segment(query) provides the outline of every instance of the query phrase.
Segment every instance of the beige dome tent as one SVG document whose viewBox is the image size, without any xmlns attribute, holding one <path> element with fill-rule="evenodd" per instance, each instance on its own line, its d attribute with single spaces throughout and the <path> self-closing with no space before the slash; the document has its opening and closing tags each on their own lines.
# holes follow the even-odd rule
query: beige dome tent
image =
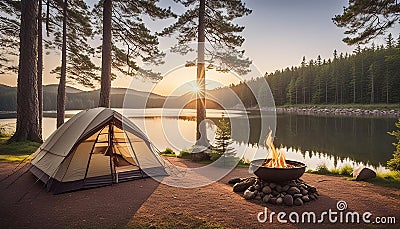
<svg viewBox="0 0 400 229">
<path fill-rule="evenodd" d="M 146 136 L 137 126 L 117 112 L 106 108 L 96 108 L 83 111 L 75 115 L 54 132 L 39 148 L 34 154 L 31 164 L 30 171 L 46 184 L 48 190 L 54 193 L 60 193 L 80 189 L 90 188 L 102 186 L 129 180 L 153 176 L 167 175 L 164 167 L 165 163 L 159 156 L 155 148 Z"/>
</svg>

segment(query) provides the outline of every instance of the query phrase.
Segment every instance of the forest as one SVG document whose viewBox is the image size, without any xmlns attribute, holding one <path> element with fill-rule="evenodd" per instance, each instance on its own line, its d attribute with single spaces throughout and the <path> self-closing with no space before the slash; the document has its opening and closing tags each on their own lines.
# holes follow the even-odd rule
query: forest
<svg viewBox="0 0 400 229">
<path fill-rule="evenodd" d="M 292 66 L 282 70 L 278 70 L 273 73 L 266 73 L 264 77 L 267 81 L 273 95 L 276 105 L 311 104 L 343 104 L 356 103 L 363 104 L 386 103 L 400 103 L 400 36 L 396 41 L 390 33 L 386 38 L 386 44 L 378 46 L 372 43 L 369 47 L 362 48 L 358 45 L 352 54 L 344 53 L 338 53 L 334 49 L 332 59 L 323 59 L 319 56 L 315 59 L 308 60 L 304 56 L 301 62 L 300 66 Z M 236 92 L 247 108 L 255 106 L 256 102 L 254 96 L 250 90 L 248 84 L 252 88 L 257 88 L 257 85 L 263 85 L 257 82 L 263 78 L 257 78 L 244 83 L 229 86 Z M 265 89 L 259 88 L 253 93 L 265 93 Z"/>
</svg>

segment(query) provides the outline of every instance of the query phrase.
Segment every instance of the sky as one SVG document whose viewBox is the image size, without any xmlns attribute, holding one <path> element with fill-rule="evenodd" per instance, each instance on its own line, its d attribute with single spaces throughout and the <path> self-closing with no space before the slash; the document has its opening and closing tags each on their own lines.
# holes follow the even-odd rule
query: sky
<svg viewBox="0 0 400 229">
<path fill-rule="evenodd" d="M 241 80 L 259 76 L 289 67 L 299 65 L 304 55 L 307 61 L 314 59 L 319 55 L 324 59 L 331 58 L 335 49 L 340 53 L 352 52 L 355 48 L 347 45 L 341 40 L 345 37 L 343 29 L 336 27 L 332 21 L 333 16 L 343 13 L 343 7 L 348 5 L 347 0 L 246 0 L 246 6 L 254 11 L 248 16 L 235 20 L 235 22 L 246 27 L 241 35 L 246 39 L 242 47 L 245 51 L 245 55 L 251 59 L 256 73 L 239 77 L 233 74 L 223 75 L 211 72 L 207 73 L 212 81 L 206 85 L 208 89 L 233 83 L 237 83 Z M 124 76 L 120 76 L 112 82 L 112 87 L 129 87 L 143 91 L 151 91 L 165 95 L 170 94 L 173 90 L 175 94 L 182 94 L 189 87 L 180 87 L 186 82 L 195 80 L 195 73 L 194 69 L 189 69 L 184 73 L 182 67 L 185 57 L 171 57 L 167 55 L 169 66 L 162 69 L 163 80 L 155 83 L 145 79 L 134 79 Z M 59 82 L 55 75 L 48 73 L 62 61 L 59 52 L 45 56 L 44 75 L 44 84 L 54 84 Z M 164 27 L 172 23 L 174 18 L 162 21 L 148 22 L 151 29 L 159 31 Z M 16 75 L 0 75 L 0 83 L 15 86 L 17 79 Z M 161 38 L 160 43 L 160 49 L 166 52 L 176 41 L 172 38 Z M 159 5 L 166 7 L 171 4 L 171 0 L 161 0 Z M 173 4 L 172 9 L 179 13 L 185 10 L 180 6 Z M 385 39 L 381 37 L 374 40 L 376 44 L 383 44 Z M 90 90 L 78 85 L 69 83 L 69 85 L 85 90 Z M 399 34 L 395 33 L 394 38 Z"/>
</svg>

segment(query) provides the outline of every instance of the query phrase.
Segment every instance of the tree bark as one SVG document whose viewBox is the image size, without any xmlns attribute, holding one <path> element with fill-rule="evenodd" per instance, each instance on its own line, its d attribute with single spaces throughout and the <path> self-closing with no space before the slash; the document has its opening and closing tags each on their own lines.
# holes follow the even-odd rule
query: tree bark
<svg viewBox="0 0 400 229">
<path fill-rule="evenodd" d="M 99 103 L 99 107 L 110 107 L 110 102 L 111 80 L 111 74 L 112 52 L 112 0 L 104 0 L 103 7 L 103 31 L 102 54 L 102 64 L 101 81 L 101 85 Z"/>
<path fill-rule="evenodd" d="M 42 141 L 39 132 L 38 108 L 37 75 L 37 34 L 38 30 L 37 26 L 38 4 L 38 0 L 21 0 L 21 16 L 20 39 L 20 45 L 19 66 L 18 75 L 17 98 L 17 124 L 16 131 L 9 141 L 23 141 L 27 140 L 40 142 Z"/>
<path fill-rule="evenodd" d="M 200 0 L 199 13 L 198 38 L 198 49 L 197 72 L 197 85 L 199 88 L 196 98 L 197 116 L 196 135 L 197 145 L 207 146 L 208 144 L 206 133 L 206 126 L 204 122 L 206 116 L 205 83 L 205 23 L 205 0 Z"/>
<path fill-rule="evenodd" d="M 60 81 L 58 86 L 57 103 L 57 128 L 61 126 L 64 122 L 65 111 L 66 93 L 66 37 L 67 33 L 66 29 L 67 23 L 67 0 L 64 0 L 63 13 L 63 23 L 62 27 L 63 31 L 62 44 L 62 57 L 61 70 Z"/>
<path fill-rule="evenodd" d="M 43 64 L 43 50 L 42 29 L 42 0 L 39 0 L 38 13 L 38 54 L 37 73 L 37 77 L 38 97 L 38 103 L 39 111 L 38 109 L 39 115 L 39 134 L 41 138 L 42 136 L 42 130 L 43 110 L 43 88 L 42 84 Z"/>
</svg>

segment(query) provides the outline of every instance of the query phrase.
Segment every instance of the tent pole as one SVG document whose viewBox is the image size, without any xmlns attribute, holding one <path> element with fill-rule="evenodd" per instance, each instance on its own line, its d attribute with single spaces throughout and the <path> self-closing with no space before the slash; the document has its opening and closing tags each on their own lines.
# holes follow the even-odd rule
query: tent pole
<svg viewBox="0 0 400 229">
<path fill-rule="evenodd" d="M 114 184 L 114 180 L 117 184 L 118 182 L 116 175 L 117 176 L 116 172 L 115 165 L 113 162 L 114 155 L 113 148 L 113 134 L 114 134 L 113 130 L 113 126 L 114 122 L 112 120 L 109 125 L 109 144 L 110 162 L 110 168 L 113 182 Z"/>
<path fill-rule="evenodd" d="M 88 171 L 90 164 L 91 158 L 96 144 L 101 133 L 104 129 L 104 126 L 99 132 L 99 134 L 97 135 L 92 147 L 92 149 L 91 149 L 88 161 L 86 168 L 84 179 L 84 183 L 86 182 L 86 178 L 87 178 Z M 67 171 L 69 167 L 69 164 L 66 170 Z M 65 174 L 64 175 L 65 177 Z"/>
<path fill-rule="evenodd" d="M 123 130 L 124 133 L 126 137 L 127 138 L 130 145 L 133 153 L 135 157 L 137 163 L 143 179 L 144 175 L 138 159 L 132 144 L 129 137 L 127 133 Z"/>
</svg>

